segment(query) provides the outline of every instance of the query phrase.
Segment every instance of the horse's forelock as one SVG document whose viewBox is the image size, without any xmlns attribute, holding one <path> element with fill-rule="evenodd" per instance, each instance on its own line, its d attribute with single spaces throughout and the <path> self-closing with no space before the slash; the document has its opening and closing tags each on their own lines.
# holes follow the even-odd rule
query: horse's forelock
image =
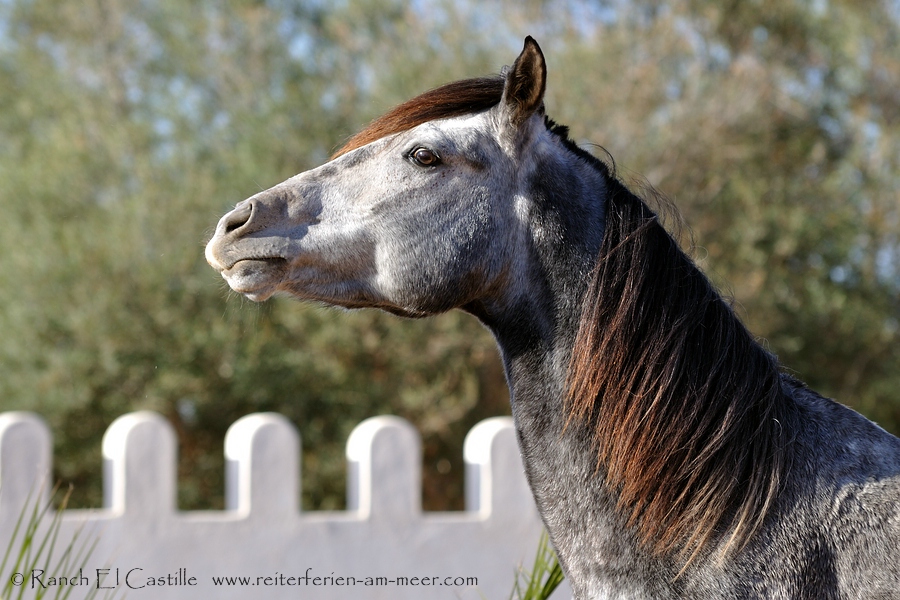
<svg viewBox="0 0 900 600">
<path fill-rule="evenodd" d="M 401 104 L 373 121 L 364 129 L 349 139 L 332 157 L 333 159 L 375 141 L 390 135 L 403 132 L 430 121 L 478 113 L 491 108 L 501 101 L 505 80 L 500 76 L 494 76 L 462 80 L 450 83 L 431 90 Z"/>
</svg>

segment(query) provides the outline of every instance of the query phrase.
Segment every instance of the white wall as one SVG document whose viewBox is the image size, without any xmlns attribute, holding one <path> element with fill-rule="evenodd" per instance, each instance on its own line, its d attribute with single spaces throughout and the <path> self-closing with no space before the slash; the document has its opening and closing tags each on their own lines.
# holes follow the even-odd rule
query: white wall
<svg viewBox="0 0 900 600">
<path fill-rule="evenodd" d="M 465 440 L 466 504 L 465 512 L 423 513 L 421 509 L 421 439 L 409 423 L 396 417 L 376 417 L 359 424 L 348 441 L 348 511 L 300 512 L 300 441 L 296 429 L 281 415 L 270 413 L 249 415 L 234 423 L 226 435 L 226 511 L 176 511 L 176 437 L 170 424 L 153 412 L 137 412 L 117 418 L 103 437 L 104 509 L 65 511 L 58 546 L 63 548 L 81 527 L 80 541 L 98 541 L 82 572 L 51 566 L 41 580 L 75 576 L 71 600 L 83 598 L 108 568 L 101 585 L 115 587 L 115 597 L 152 600 L 209 598 L 410 599 L 448 599 L 497 600 L 509 598 L 517 565 L 531 566 L 542 527 L 525 480 L 512 424 L 509 418 L 487 419 L 472 429 Z M 53 439 L 45 423 L 33 413 L 0 413 L 0 554 L 10 545 L 14 526 L 31 492 L 50 480 Z M 249 577 L 249 585 L 214 585 L 213 576 Z M 20 573 L 25 589 L 38 584 L 30 572 Z M 0 588 L 15 574 L 8 564 L 0 577 Z M 570 597 L 567 587 L 558 591 L 554 598 Z M 464 582 L 464 578 L 477 578 L 477 585 Z M 55 597 L 56 589 L 49 589 L 47 597 Z"/>
</svg>

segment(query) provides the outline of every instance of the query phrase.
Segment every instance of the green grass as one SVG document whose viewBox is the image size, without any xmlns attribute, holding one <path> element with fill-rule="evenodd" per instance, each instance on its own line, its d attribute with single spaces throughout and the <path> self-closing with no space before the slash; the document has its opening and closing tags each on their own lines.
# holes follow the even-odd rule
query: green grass
<svg viewBox="0 0 900 600">
<path fill-rule="evenodd" d="M 550 597 L 564 579 L 564 575 L 553 548 L 550 544 L 547 533 L 543 532 L 539 541 L 538 547 L 533 566 L 530 572 L 526 572 L 521 568 L 517 570 L 515 584 L 509 600 L 545 600 Z"/>
<path fill-rule="evenodd" d="M 62 516 L 72 491 L 70 486 L 54 511 L 52 498 L 58 495 L 59 490 L 57 485 L 51 493 L 51 500 L 43 506 L 40 499 L 44 495 L 39 491 L 33 501 L 31 494 L 18 518 L 9 543 L 0 562 L 0 570 L 4 583 L 0 596 L 0 600 L 16 600 L 24 598 L 27 590 L 31 590 L 32 572 L 43 571 L 47 577 L 60 575 L 71 576 L 84 567 L 97 545 L 98 537 L 86 542 L 82 537 L 82 528 L 77 530 L 70 541 L 63 546 L 59 538 Z M 98 590 L 90 586 L 60 585 L 46 588 L 39 586 L 35 588 L 33 597 L 37 600 L 53 598 L 57 600 L 66 600 L 74 590 L 87 590 L 86 600 L 96 598 Z M 51 510 L 53 514 L 47 529 L 41 528 Z"/>
</svg>

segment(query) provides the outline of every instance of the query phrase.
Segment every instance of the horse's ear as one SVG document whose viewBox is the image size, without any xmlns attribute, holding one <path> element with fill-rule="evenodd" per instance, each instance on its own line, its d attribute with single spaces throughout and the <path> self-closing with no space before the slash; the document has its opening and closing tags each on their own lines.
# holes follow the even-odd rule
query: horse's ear
<svg viewBox="0 0 900 600">
<path fill-rule="evenodd" d="M 519 126 L 535 113 L 543 110 L 543 99 L 546 86 L 546 64 L 539 44 L 529 35 L 525 40 L 524 48 L 512 67 L 504 71 L 505 77 L 505 84 L 501 103 L 508 115 L 511 122 L 515 127 Z"/>
</svg>

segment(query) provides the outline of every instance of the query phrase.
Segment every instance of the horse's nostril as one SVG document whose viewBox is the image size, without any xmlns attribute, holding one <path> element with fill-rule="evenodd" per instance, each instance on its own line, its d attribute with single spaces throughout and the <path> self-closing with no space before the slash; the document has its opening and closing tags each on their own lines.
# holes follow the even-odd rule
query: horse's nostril
<svg viewBox="0 0 900 600">
<path fill-rule="evenodd" d="M 252 213 L 252 206 L 249 202 L 238 207 L 223 217 L 224 233 L 230 233 L 240 228 L 248 222 Z"/>
</svg>

